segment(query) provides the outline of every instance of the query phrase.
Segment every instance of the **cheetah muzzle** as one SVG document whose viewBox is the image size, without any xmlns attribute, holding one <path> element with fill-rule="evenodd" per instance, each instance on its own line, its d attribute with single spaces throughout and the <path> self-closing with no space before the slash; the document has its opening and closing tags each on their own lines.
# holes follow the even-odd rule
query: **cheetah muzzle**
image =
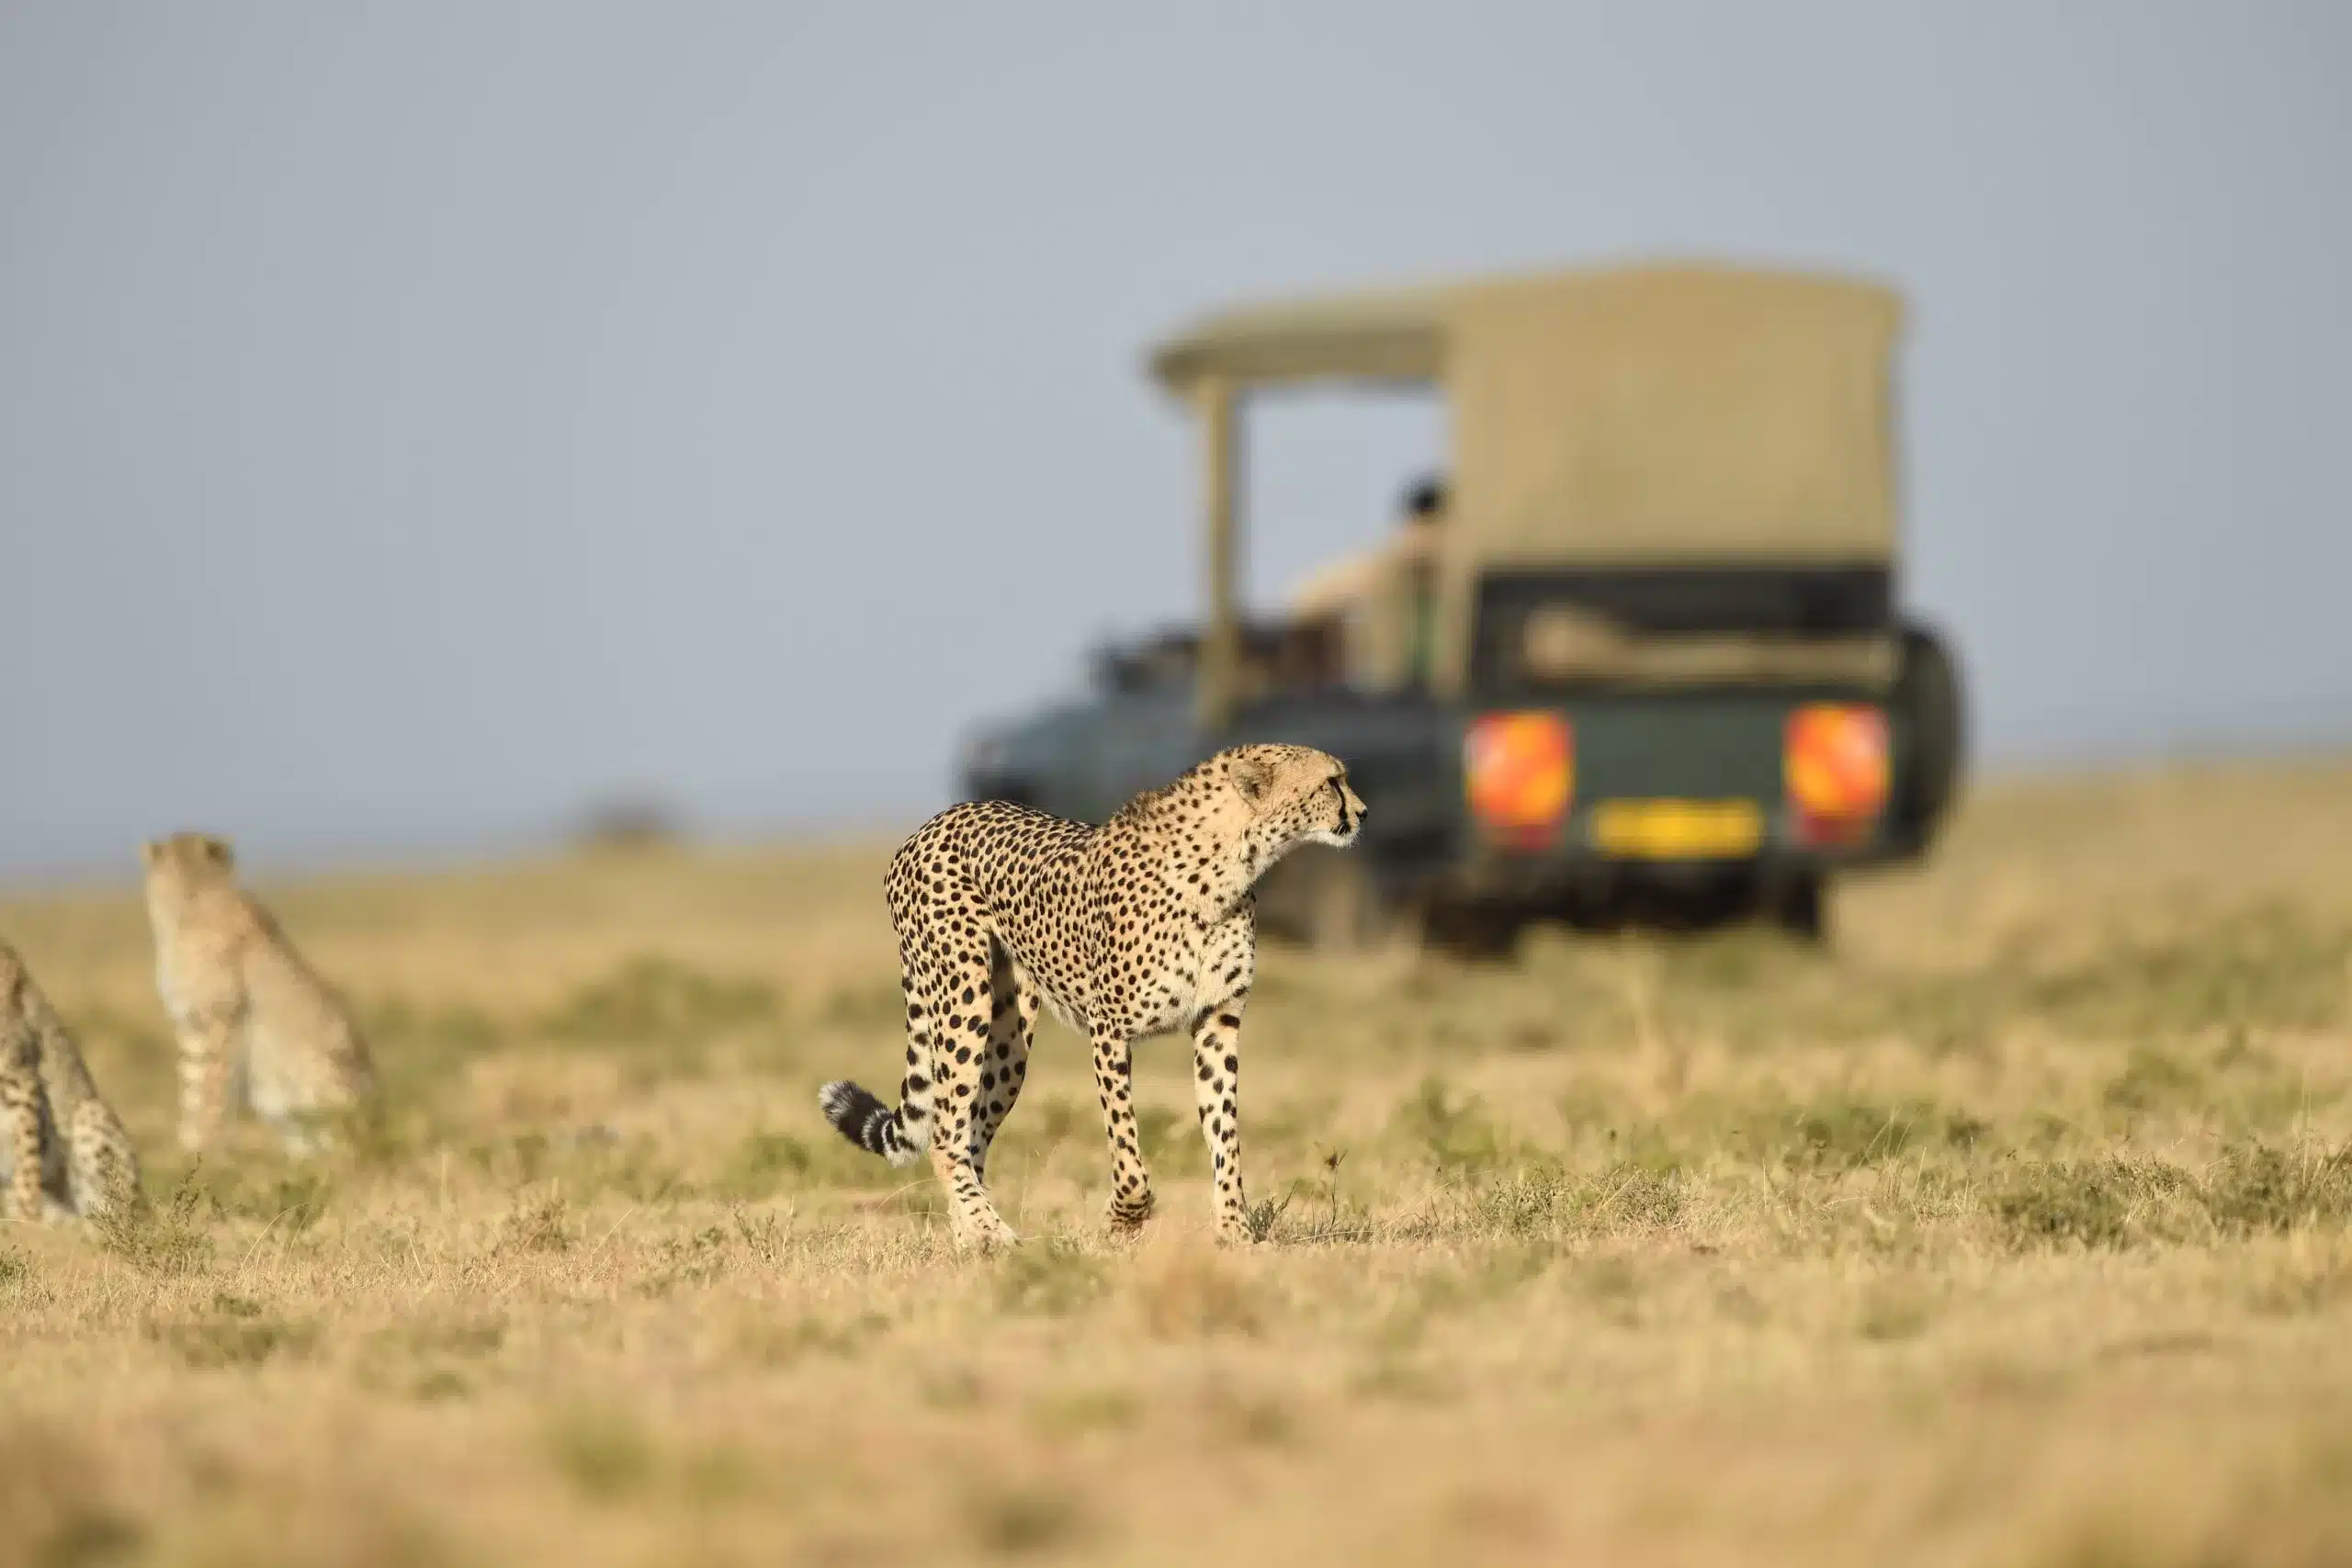
<svg viewBox="0 0 2352 1568">
<path fill-rule="evenodd" d="M 826 1119 L 850 1141 L 902 1167 L 927 1150 L 946 1190 L 952 1236 L 961 1248 L 1015 1240 L 986 1193 L 983 1174 L 991 1143 L 1020 1094 L 1041 1005 L 1089 1037 L 1114 1168 L 1106 1217 L 1115 1230 L 1139 1226 L 1154 1207 L 1133 1108 L 1131 1051 L 1136 1040 L 1184 1029 L 1193 1038 L 1197 1110 L 1211 1157 L 1216 1229 L 1221 1240 L 1249 1240 L 1237 1115 L 1239 1021 L 1255 973 L 1254 882 L 1285 854 L 1305 842 L 1346 847 L 1358 836 L 1366 811 L 1337 759 L 1303 746 L 1251 744 L 1220 752 L 1166 786 L 1139 795 L 1100 829 L 999 801 L 961 804 L 926 821 L 893 856 L 885 885 L 899 948 L 909 1042 L 897 1107 L 851 1081 L 827 1083 L 817 1097 Z"/>
</svg>

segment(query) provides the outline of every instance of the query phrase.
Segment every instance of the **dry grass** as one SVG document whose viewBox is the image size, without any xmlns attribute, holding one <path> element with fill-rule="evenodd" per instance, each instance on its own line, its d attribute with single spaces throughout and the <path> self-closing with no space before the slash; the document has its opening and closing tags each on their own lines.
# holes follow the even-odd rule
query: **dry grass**
<svg viewBox="0 0 2352 1568">
<path fill-rule="evenodd" d="M 394 1099 L 386 1137 L 341 1163 L 294 1169 L 254 1146 L 190 1172 L 169 1153 L 170 1066 L 139 912 L 123 892 L 0 905 L 150 1155 L 155 1219 L 101 1237 L 0 1229 L 0 1564 L 1083 1561 L 2021 1562 L 2062 1567 L 2352 1561 L 2352 771 L 2309 765 L 2000 788 L 1974 803 L 1934 870 L 1847 890 L 1834 958 L 1747 933 L 1679 946 L 1541 939 L 1514 967 L 1469 969 L 1401 954 L 1345 969 L 1275 952 L 1247 1031 L 1246 1158 L 1269 1245 L 1236 1255 L 1208 1247 L 1204 1171 L 1177 1048 L 1145 1052 L 1138 1075 L 1162 1217 L 1126 1247 L 1098 1234 L 1104 1160 L 1080 1047 L 1055 1026 L 991 1169 L 1024 1247 L 987 1261 L 949 1255 L 932 1190 L 833 1141 L 809 1103 L 815 1084 L 845 1071 L 886 1078 L 899 1046 L 876 848 L 722 857 L 672 851 L 276 889 L 285 920 L 370 1019 Z"/>
</svg>

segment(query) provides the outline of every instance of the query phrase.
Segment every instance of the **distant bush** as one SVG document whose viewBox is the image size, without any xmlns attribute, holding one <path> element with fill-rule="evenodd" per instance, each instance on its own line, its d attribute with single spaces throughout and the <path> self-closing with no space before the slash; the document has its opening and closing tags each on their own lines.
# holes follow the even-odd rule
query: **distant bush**
<svg viewBox="0 0 2352 1568">
<path fill-rule="evenodd" d="M 2289 1151 L 2254 1142 L 2231 1145 L 2208 1169 L 2196 1173 L 2160 1159 L 2122 1157 L 2027 1162 L 2013 1168 L 1990 1194 L 1990 1207 L 2017 1244 L 2111 1247 L 2216 1233 L 2232 1237 L 2283 1233 L 2303 1226 L 2340 1227 L 2352 1221 L 2352 1149 Z"/>
<path fill-rule="evenodd" d="M 573 848 L 593 852 L 638 852 L 672 846 L 683 841 L 687 836 L 682 816 L 669 804 L 649 796 L 617 796 L 594 803 L 581 813 L 567 836 Z"/>
</svg>

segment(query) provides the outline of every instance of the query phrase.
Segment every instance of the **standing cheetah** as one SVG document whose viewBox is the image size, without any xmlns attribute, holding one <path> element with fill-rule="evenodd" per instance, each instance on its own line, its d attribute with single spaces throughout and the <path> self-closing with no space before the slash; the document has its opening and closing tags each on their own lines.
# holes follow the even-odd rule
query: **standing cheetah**
<svg viewBox="0 0 2352 1568">
<path fill-rule="evenodd" d="M 0 1178 L 17 1219 L 50 1222 L 134 1211 L 140 1202 L 140 1172 L 135 1149 L 122 1124 L 96 1090 L 75 1042 L 16 953 L 0 942 Z"/>
<path fill-rule="evenodd" d="M 155 942 L 157 984 L 180 1043 L 180 1144 L 188 1152 L 201 1151 L 217 1136 L 239 1102 L 249 1106 L 276 1130 L 289 1152 L 306 1155 L 325 1141 L 315 1121 L 348 1111 L 374 1111 L 377 1084 L 370 1052 L 345 1006 L 300 956 L 265 907 L 237 886 L 232 846 L 218 837 L 184 832 L 143 845 L 147 901 Z"/>
<path fill-rule="evenodd" d="M 1221 1240 L 1248 1239 L 1237 1118 L 1238 1022 L 1255 971 L 1254 881 L 1300 843 L 1351 844 L 1366 812 L 1336 758 L 1301 746 L 1252 744 L 1218 753 L 1167 786 L 1137 795 L 1100 829 L 998 801 L 963 804 L 931 818 L 894 855 L 885 890 L 899 944 L 910 1045 L 897 1109 L 848 1080 L 825 1085 L 818 1100 L 829 1122 L 853 1142 L 899 1166 L 910 1165 L 927 1145 L 948 1198 L 952 1237 L 964 1248 L 1015 1239 L 982 1186 L 989 1147 L 1021 1090 L 1040 1000 L 1090 1039 L 1114 1172 L 1106 1217 L 1116 1231 L 1137 1228 L 1154 1208 L 1131 1103 L 1131 1043 L 1184 1026 L 1193 1037 L 1197 1109 L 1214 1167 L 1216 1227 Z"/>
</svg>

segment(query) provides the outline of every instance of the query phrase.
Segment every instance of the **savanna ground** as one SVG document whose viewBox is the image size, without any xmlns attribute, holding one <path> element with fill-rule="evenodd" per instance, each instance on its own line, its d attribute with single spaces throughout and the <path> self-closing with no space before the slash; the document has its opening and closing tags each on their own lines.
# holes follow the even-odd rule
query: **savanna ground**
<svg viewBox="0 0 2352 1568">
<path fill-rule="evenodd" d="M 1245 1030 L 1244 1159 L 1267 1244 L 1215 1249 L 1183 1044 L 1146 1047 L 1137 1077 L 1161 1213 L 1141 1242 L 1111 1244 L 1097 1224 L 1107 1168 L 1081 1044 L 1051 1021 L 990 1174 L 1023 1246 L 987 1260 L 950 1253 L 928 1171 L 894 1172 L 832 1138 L 811 1106 L 825 1077 L 892 1081 L 902 1043 L 876 847 L 733 853 L 651 852 L 269 887 L 286 924 L 361 1010 L 388 1077 L 392 1124 L 379 1145 L 303 1169 L 252 1143 L 191 1171 L 171 1145 L 171 1060 L 130 889 L 19 897 L 0 910 L 146 1149 L 157 1218 L 99 1238 L 16 1224 L 0 1231 L 0 1562 L 1543 1562 L 2229 1565 L 2352 1562 L 2352 767 L 2308 763 L 1995 786 L 1971 803 L 1932 869 L 1845 888 L 1826 956 L 1754 931 L 1679 943 L 1540 936 L 1508 967 L 1395 954 L 1351 964 L 1270 949 Z"/>
</svg>

